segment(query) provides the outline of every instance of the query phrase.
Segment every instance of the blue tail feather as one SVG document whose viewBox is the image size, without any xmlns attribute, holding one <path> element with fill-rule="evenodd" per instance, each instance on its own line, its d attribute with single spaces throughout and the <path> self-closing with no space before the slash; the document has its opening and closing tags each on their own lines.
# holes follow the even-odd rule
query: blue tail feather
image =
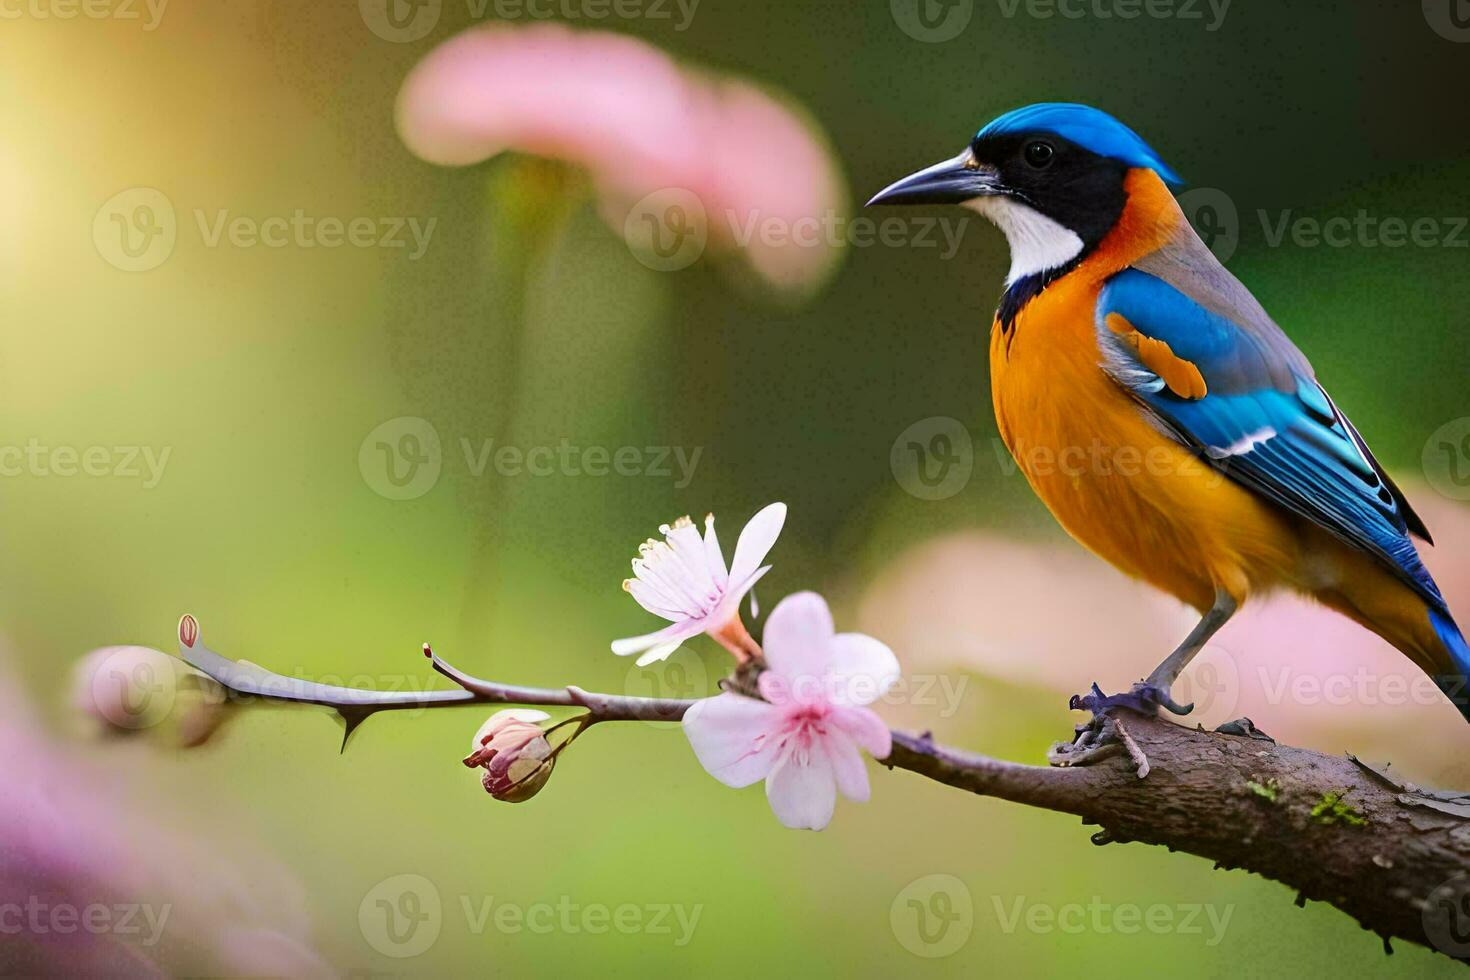
<svg viewBox="0 0 1470 980">
<path fill-rule="evenodd" d="M 1431 625 L 1448 654 L 1448 661 L 1441 672 L 1436 674 L 1434 678 L 1437 684 L 1466 718 L 1470 721 L 1470 646 L 1451 617 L 1445 612 L 1431 608 L 1428 613 Z"/>
</svg>

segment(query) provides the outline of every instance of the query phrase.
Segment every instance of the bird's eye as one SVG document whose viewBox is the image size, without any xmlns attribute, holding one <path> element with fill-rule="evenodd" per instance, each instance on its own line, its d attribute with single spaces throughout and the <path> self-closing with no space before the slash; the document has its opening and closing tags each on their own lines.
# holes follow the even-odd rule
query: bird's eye
<svg viewBox="0 0 1470 980">
<path fill-rule="evenodd" d="M 1023 152 L 1026 163 L 1032 167 L 1039 169 L 1044 168 L 1051 163 L 1055 155 L 1054 147 L 1048 142 L 1038 140 L 1028 143 L 1024 148 Z"/>
</svg>

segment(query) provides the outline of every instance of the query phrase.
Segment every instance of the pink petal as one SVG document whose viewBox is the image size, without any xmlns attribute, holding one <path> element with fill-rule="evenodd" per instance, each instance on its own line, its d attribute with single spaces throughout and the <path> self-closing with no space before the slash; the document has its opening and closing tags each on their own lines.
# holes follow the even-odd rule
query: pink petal
<svg viewBox="0 0 1470 980">
<path fill-rule="evenodd" d="M 670 620 L 681 620 L 689 614 L 649 583 L 639 578 L 627 580 L 626 590 L 646 611 Z"/>
<path fill-rule="evenodd" d="M 681 647 L 684 639 L 675 639 L 658 645 L 642 653 L 634 663 L 639 667 L 646 667 L 651 664 L 665 660 Z"/>
<path fill-rule="evenodd" d="M 739 582 L 728 588 L 715 610 L 708 615 L 710 624 L 724 625 L 732 616 L 738 615 L 739 605 L 743 598 L 772 567 L 768 565 L 760 568 L 743 581 Z"/>
<path fill-rule="evenodd" d="M 828 278 L 843 250 L 832 245 L 827 234 L 814 234 L 814 218 L 845 214 L 847 194 L 842 176 L 822 142 L 821 132 L 798 107 L 752 85 L 728 80 L 718 83 L 706 120 L 708 145 L 721 145 L 721 153 L 709 154 L 711 189 L 700 193 L 712 206 L 711 238 L 728 237 L 732 229 L 750 227 L 752 222 L 776 219 L 793 232 L 789 239 L 775 240 L 757 233 L 744 247 L 744 255 L 760 275 L 778 287 L 808 289 Z"/>
<path fill-rule="evenodd" d="M 867 751 L 877 760 L 885 759 L 892 751 L 891 732 L 871 709 L 858 707 L 839 707 L 833 709 L 830 715 L 831 722 L 853 739 L 858 745 Z"/>
<path fill-rule="evenodd" d="M 762 698 L 773 705 L 782 706 L 789 703 L 794 699 L 790 686 L 783 676 L 772 670 L 764 670 L 757 676 L 757 687 Z"/>
<path fill-rule="evenodd" d="M 626 656 L 644 651 L 661 645 L 680 642 L 702 632 L 705 624 L 702 619 L 690 619 L 674 623 L 658 631 L 640 636 L 616 640 L 611 643 L 611 651 L 620 656 Z"/>
<path fill-rule="evenodd" d="M 780 673 L 795 686 L 811 695 L 821 693 L 810 689 L 822 687 L 822 680 L 827 671 L 834 632 L 832 616 L 825 600 L 815 592 L 806 591 L 787 596 L 770 613 L 764 632 L 764 654 L 770 669 Z"/>
<path fill-rule="evenodd" d="M 828 734 L 822 743 L 831 761 L 838 790 L 847 798 L 859 802 L 868 801 L 870 790 L 866 767 L 857 745 L 847 734 L 839 731 Z"/>
<path fill-rule="evenodd" d="M 786 504 L 778 502 L 769 505 L 760 511 L 745 525 L 739 537 L 729 571 L 729 580 L 738 582 L 750 577 L 762 563 L 773 546 L 783 527 L 787 512 Z"/>
<path fill-rule="evenodd" d="M 776 737 L 781 720 L 779 709 L 762 701 L 731 693 L 722 694 L 697 701 L 684 716 L 682 727 L 700 763 L 711 775 L 728 786 L 740 788 L 761 780 L 770 773 L 779 744 Z"/>
<path fill-rule="evenodd" d="M 698 156 L 685 135 L 694 118 L 688 81 L 670 57 L 641 41 L 607 32 L 573 31 L 560 25 L 544 24 L 520 28 L 494 26 L 469 30 L 439 45 L 413 69 L 400 92 L 397 113 L 399 132 L 411 151 L 432 162 L 453 165 L 476 163 L 510 148 L 587 165 L 600 180 L 622 185 L 636 173 L 638 190 L 685 183 Z"/>
<path fill-rule="evenodd" d="M 715 589 L 715 580 L 710 567 L 703 538 L 692 524 L 685 523 L 674 526 L 665 526 L 659 530 L 664 532 L 670 547 L 683 572 L 686 585 L 696 598 L 707 596 Z"/>
<path fill-rule="evenodd" d="M 809 751 L 788 750 L 767 777 L 766 786 L 768 800 L 779 821 L 788 828 L 821 830 L 829 823 L 835 807 L 836 783 L 831 763 L 819 743 L 812 745 Z"/>
<path fill-rule="evenodd" d="M 705 534 L 703 539 L 707 564 L 718 588 L 725 589 L 729 581 L 728 569 L 716 534 L 713 514 L 706 516 Z"/>
<path fill-rule="evenodd" d="M 900 667 L 896 657 L 887 645 L 870 636 L 856 633 L 846 633 L 835 636 L 829 646 L 830 656 L 828 670 L 835 682 L 827 685 L 835 702 L 852 705 L 871 704 L 887 692 L 900 675 Z"/>
</svg>

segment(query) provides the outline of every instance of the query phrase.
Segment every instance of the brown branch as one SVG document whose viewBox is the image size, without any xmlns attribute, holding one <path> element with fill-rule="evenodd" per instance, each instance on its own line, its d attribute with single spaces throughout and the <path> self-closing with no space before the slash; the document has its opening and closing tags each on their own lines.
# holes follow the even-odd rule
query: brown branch
<svg viewBox="0 0 1470 980">
<path fill-rule="evenodd" d="M 1156 718 L 1129 715 L 1126 732 L 1128 751 L 1087 766 L 1057 767 L 1018 764 L 948 748 L 924 737 L 894 731 L 892 754 L 879 762 L 973 793 L 1077 816 L 1101 828 L 1092 838 L 1097 844 L 1135 841 L 1206 857 L 1222 868 L 1240 868 L 1279 881 L 1298 892 L 1298 904 L 1317 899 L 1341 909 L 1385 941 L 1398 937 L 1470 962 L 1470 799 L 1418 790 L 1352 759 L 1276 744 L 1245 725 L 1240 735 L 1192 729 Z M 550 689 L 505 685 L 465 675 L 424 646 L 436 669 L 463 690 L 423 693 L 407 701 L 418 708 L 484 703 L 510 703 L 585 709 L 585 724 L 629 720 L 679 721 L 694 701 L 633 697 L 588 692 L 574 686 Z M 254 666 L 249 676 L 221 666 L 241 663 L 184 649 L 185 659 L 238 695 L 326 705 L 340 712 L 350 730 L 375 711 L 406 707 L 405 697 L 289 680 Z"/>
<path fill-rule="evenodd" d="M 1465 960 L 1470 954 L 1470 823 L 1463 804 L 1404 785 L 1348 757 L 1331 756 L 1258 738 L 1191 729 L 1158 718 L 1128 717 L 1128 733 L 1150 762 L 1148 778 L 1140 779 L 1132 762 L 1122 755 L 1091 766 L 1064 768 L 1019 765 L 956 751 L 912 735 L 894 733 L 894 752 L 883 762 L 974 793 L 1075 815 L 1102 828 L 1093 838 L 1098 843 L 1137 841 L 1209 858 L 1222 868 L 1241 868 L 1281 882 L 1298 892 L 1298 904 L 1315 899 L 1332 904 L 1384 939 L 1402 938 Z"/>
</svg>

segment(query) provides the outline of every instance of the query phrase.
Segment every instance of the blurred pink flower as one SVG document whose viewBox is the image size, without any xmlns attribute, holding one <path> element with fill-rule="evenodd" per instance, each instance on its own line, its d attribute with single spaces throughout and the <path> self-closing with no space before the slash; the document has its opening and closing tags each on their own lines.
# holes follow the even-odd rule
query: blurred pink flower
<svg viewBox="0 0 1470 980">
<path fill-rule="evenodd" d="M 778 502 L 761 509 L 746 525 L 738 538 L 732 564 L 728 569 L 716 534 L 713 514 L 706 516 L 703 538 L 687 516 L 659 528 L 666 541 L 647 540 L 632 563 L 635 578 L 625 580 L 623 586 L 645 610 L 671 621 L 671 625 L 653 633 L 613 641 L 611 651 L 621 657 L 639 652 L 638 667 L 668 658 L 686 639 L 707 632 L 739 659 L 745 659 L 754 648 L 739 615 L 739 604 L 771 566 L 761 565 L 783 528 L 787 506 Z"/>
<path fill-rule="evenodd" d="M 586 168 L 599 191 L 604 219 L 621 234 L 643 201 L 661 219 L 664 207 L 691 198 L 698 204 L 692 216 L 720 253 L 740 253 L 765 281 L 782 288 L 806 288 L 822 280 L 840 253 L 825 230 L 845 203 L 845 187 L 822 134 L 811 120 L 787 101 L 742 80 L 686 70 L 663 52 L 639 40 L 606 32 L 573 30 L 553 23 L 518 27 L 500 25 L 471 29 L 443 43 L 414 68 L 400 91 L 397 110 L 398 130 L 409 149 L 432 163 L 467 166 L 511 150 L 568 161 Z M 786 232 L 763 235 L 763 222 Z"/>
<path fill-rule="evenodd" d="M 80 660 L 72 670 L 72 704 L 83 717 L 90 720 L 92 731 L 115 735 L 159 734 L 162 738 L 186 749 L 198 746 L 207 741 L 229 717 L 232 708 L 221 685 L 173 656 L 141 646 L 115 646 L 95 649 Z"/>
<path fill-rule="evenodd" d="M 770 614 L 764 635 L 767 670 L 759 675 L 760 700 L 729 692 L 696 702 L 685 715 L 682 726 L 702 766 L 724 784 L 740 789 L 764 778 L 769 802 L 779 821 L 787 827 L 821 830 L 831 821 L 837 792 L 857 802 L 869 799 L 869 782 L 859 748 L 881 760 L 891 752 L 891 732 L 867 705 L 880 698 L 899 677 L 899 664 L 889 648 L 872 637 L 854 633 L 836 634 L 829 608 L 821 595 L 805 591 L 783 599 Z"/>
<path fill-rule="evenodd" d="M 0 908 L 10 909 L 0 947 L 0 975 L 143 977 L 178 975 L 251 975 L 330 976 L 331 969 L 309 943 L 309 916 L 300 886 L 284 869 L 257 853 L 228 820 L 208 820 L 209 802 L 194 798 L 185 808 L 148 789 L 159 780 L 155 753 L 127 751 L 140 746 L 91 747 L 85 755 L 42 734 L 38 719 L 22 699 L 5 650 L 0 645 L 0 756 L 6 760 L 0 796 Z"/>
<path fill-rule="evenodd" d="M 1026 543 L 975 530 L 925 541 L 891 563 L 867 589 L 858 611 L 861 627 L 890 638 L 904 653 L 909 670 L 970 670 L 1012 683 L 1041 687 L 1063 695 L 1080 692 L 1094 679 L 1107 691 L 1123 690 L 1143 676 L 1195 625 L 1196 613 L 1146 585 L 1128 579 L 1072 542 Z M 1470 727 L 1427 677 L 1388 643 L 1339 614 L 1297 596 L 1284 594 L 1249 603 L 1196 659 L 1175 687 L 1176 700 L 1197 704 L 1188 721 L 1212 726 L 1245 715 L 1273 737 L 1326 751 L 1348 751 L 1390 758 L 1425 782 L 1465 782 L 1470 776 Z M 1408 486 L 1409 495 L 1435 535 L 1438 547 L 1422 547 L 1423 556 L 1462 623 L 1470 619 L 1470 512 L 1422 486 Z"/>
</svg>

